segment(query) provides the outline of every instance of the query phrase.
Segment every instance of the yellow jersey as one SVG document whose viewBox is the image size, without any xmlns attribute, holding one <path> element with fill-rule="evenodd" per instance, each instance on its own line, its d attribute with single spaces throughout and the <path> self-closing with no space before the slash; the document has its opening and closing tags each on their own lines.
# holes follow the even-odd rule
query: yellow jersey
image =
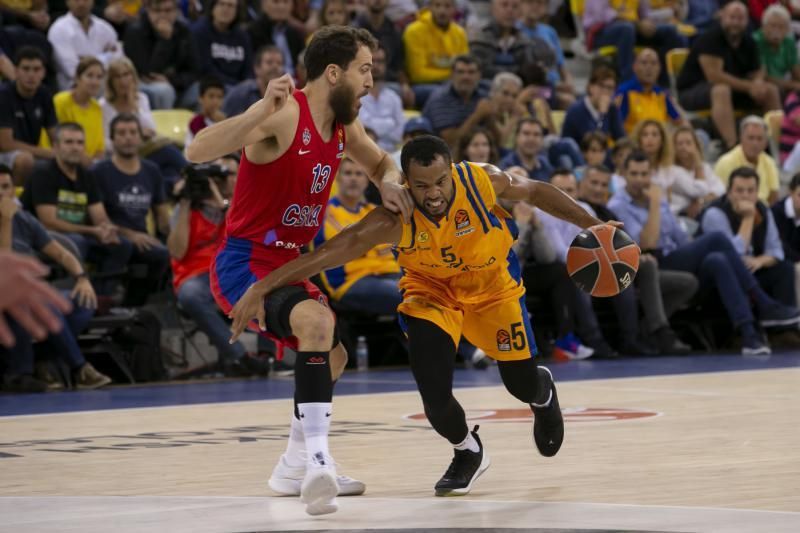
<svg viewBox="0 0 800 533">
<path fill-rule="evenodd" d="M 399 263 L 404 272 L 404 278 L 400 284 L 401 289 L 408 278 L 424 279 L 447 285 L 453 297 L 463 302 L 479 301 L 487 296 L 484 289 L 488 287 L 491 278 L 496 277 L 498 269 L 518 268 L 516 260 L 509 262 L 511 247 L 517 235 L 517 228 L 510 215 L 496 203 L 497 199 L 489 176 L 481 167 L 468 161 L 452 165 L 454 197 L 445 216 L 437 222 L 430 219 L 418 208 L 409 223 L 403 225 L 402 239 L 395 248 Z"/>
<path fill-rule="evenodd" d="M 321 278 L 326 290 L 335 301 L 341 299 L 354 283 L 365 277 L 399 273 L 400 269 L 392 253 L 392 245 L 386 244 L 377 246 L 370 250 L 367 254 L 344 265 L 321 273 Z M 344 206 L 338 198 L 334 197 L 329 201 L 323 226 L 313 241 L 313 247 L 319 246 L 339 233 L 347 227 L 360 221 L 377 206 L 369 203 L 361 203 L 354 212 Z"/>
</svg>

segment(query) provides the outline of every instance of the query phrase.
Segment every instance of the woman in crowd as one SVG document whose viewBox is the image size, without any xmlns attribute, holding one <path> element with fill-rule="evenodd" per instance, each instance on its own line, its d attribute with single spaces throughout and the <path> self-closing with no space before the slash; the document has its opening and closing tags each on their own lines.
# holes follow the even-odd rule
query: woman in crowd
<svg viewBox="0 0 800 533">
<path fill-rule="evenodd" d="M 608 136 L 601 131 L 595 130 L 585 134 L 580 144 L 580 149 L 586 164 L 575 168 L 574 173 L 579 182 L 582 178 L 587 167 L 605 164 L 608 153 Z"/>
<path fill-rule="evenodd" d="M 497 149 L 488 130 L 479 127 L 474 129 L 467 135 L 460 139 L 458 147 L 456 160 L 459 161 L 465 160 L 480 163 L 487 163 L 496 164 L 499 160 Z"/>
<path fill-rule="evenodd" d="M 196 51 L 200 60 L 200 71 L 202 76 L 213 76 L 221 81 L 229 88 L 246 79 L 253 76 L 252 67 L 253 60 L 250 39 L 247 33 L 239 25 L 242 8 L 241 0 L 210 0 L 207 13 L 190 27 L 195 39 Z"/>
<path fill-rule="evenodd" d="M 715 199 L 725 193 L 725 186 L 709 164 L 704 159 L 701 145 L 692 127 L 687 126 L 681 126 L 673 133 L 675 178 L 672 188 L 670 205 L 673 213 L 687 216 L 696 219 L 707 202 Z"/>
<path fill-rule="evenodd" d="M 156 135 L 156 128 L 147 96 L 138 89 L 139 80 L 135 67 L 129 59 L 121 58 L 109 63 L 105 97 L 100 101 L 103 117 L 103 130 L 107 140 L 109 136 L 109 129 L 111 121 L 120 113 L 130 113 L 136 115 L 141 124 L 144 143 L 140 151 L 141 155 L 159 165 L 166 182 L 171 186 L 179 179 L 180 172 L 188 163 L 178 148 L 167 139 Z"/>
<path fill-rule="evenodd" d="M 652 183 L 659 185 L 662 189 L 665 195 L 668 195 L 674 181 L 678 169 L 673 165 L 672 144 L 665 127 L 662 123 L 654 120 L 644 120 L 637 125 L 633 132 L 632 139 L 636 146 L 645 152 L 649 159 L 653 170 Z"/>
<path fill-rule="evenodd" d="M 89 164 L 93 160 L 103 158 L 105 151 L 105 137 L 103 131 L 103 119 L 101 107 L 96 98 L 100 94 L 105 74 L 105 69 L 101 61 L 93 57 L 82 57 L 76 68 L 74 85 L 71 90 L 58 92 L 53 99 L 58 123 L 73 122 L 80 124 L 83 128 L 85 133 L 85 151 L 87 158 L 85 163 Z"/>
</svg>

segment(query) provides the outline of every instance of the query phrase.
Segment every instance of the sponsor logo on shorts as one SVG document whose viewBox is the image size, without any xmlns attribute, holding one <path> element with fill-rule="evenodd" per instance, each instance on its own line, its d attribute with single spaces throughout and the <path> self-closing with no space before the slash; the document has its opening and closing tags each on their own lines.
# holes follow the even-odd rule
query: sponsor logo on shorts
<svg viewBox="0 0 800 533">
<path fill-rule="evenodd" d="M 302 136 L 302 140 L 304 145 L 308 145 L 310 143 L 311 139 L 311 133 L 308 127 L 306 127 L 303 132 Z"/>
<path fill-rule="evenodd" d="M 511 345 L 510 341 L 511 339 L 509 333 L 503 329 L 498 330 L 496 335 L 497 343 L 498 350 L 503 351 L 511 351 Z"/>
<path fill-rule="evenodd" d="M 325 357 L 321 356 L 317 356 L 315 357 L 311 357 L 307 359 L 306 364 L 309 365 L 324 365 L 326 361 Z"/>
</svg>

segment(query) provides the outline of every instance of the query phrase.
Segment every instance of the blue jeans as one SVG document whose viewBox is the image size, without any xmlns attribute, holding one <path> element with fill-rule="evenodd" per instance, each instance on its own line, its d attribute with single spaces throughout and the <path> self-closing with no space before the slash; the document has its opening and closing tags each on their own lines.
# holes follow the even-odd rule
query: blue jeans
<svg viewBox="0 0 800 533">
<path fill-rule="evenodd" d="M 245 347 L 239 342 L 229 344 L 231 333 L 228 325 L 222 316 L 211 292 L 209 274 L 205 273 L 186 280 L 177 291 L 177 300 L 181 308 L 197 325 L 202 332 L 206 334 L 219 353 L 220 359 L 235 360 L 245 355 Z"/>
<path fill-rule="evenodd" d="M 700 286 L 715 286 L 723 304 L 734 326 L 739 327 L 754 320 L 751 308 L 749 293 L 758 286 L 758 281 L 747 268 L 727 237 L 720 232 L 711 232 L 700 236 L 690 243 L 683 246 L 659 260 L 659 267 L 665 270 L 677 270 L 693 273 L 698 279 Z"/>
<path fill-rule="evenodd" d="M 103 244 L 97 238 L 85 234 L 67 233 L 63 235 L 75 244 L 83 260 L 96 264 L 99 273 L 110 273 L 123 272 L 128 266 L 133 250 L 132 242 L 120 237 L 120 244 Z M 100 295 L 109 295 L 117 281 L 114 280 L 102 280 L 96 283 L 95 288 Z"/>
<path fill-rule="evenodd" d="M 341 304 L 350 309 L 378 315 L 388 315 L 395 314 L 402 299 L 398 286 L 400 275 L 367 276 L 354 283 L 340 300 Z"/>
<path fill-rule="evenodd" d="M 139 88 L 148 98 L 152 109 L 173 109 L 177 96 L 175 90 L 169 82 L 160 81 L 148 82 L 139 82 Z"/>
<path fill-rule="evenodd" d="M 53 310 L 62 322 L 62 330 L 58 333 L 51 334 L 44 340 L 35 344 L 31 335 L 12 319 L 6 315 L 7 321 L 16 339 L 16 344 L 10 349 L 0 347 L 0 354 L 5 354 L 8 375 L 33 374 L 34 358 L 35 353 L 47 356 L 58 356 L 64 359 L 73 372 L 87 363 L 77 343 L 77 337 L 87 326 L 94 314 L 94 310 L 74 305 L 73 310 L 67 316 L 54 309 Z M 64 291 L 67 298 L 69 298 L 69 291 Z"/>
</svg>

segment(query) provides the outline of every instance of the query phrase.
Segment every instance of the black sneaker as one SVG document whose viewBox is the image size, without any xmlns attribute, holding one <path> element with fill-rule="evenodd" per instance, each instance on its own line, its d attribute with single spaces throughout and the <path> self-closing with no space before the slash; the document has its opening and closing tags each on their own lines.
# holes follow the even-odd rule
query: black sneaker
<svg viewBox="0 0 800 533">
<path fill-rule="evenodd" d="M 478 427 L 477 424 L 471 432 L 480 447 L 480 451 L 476 453 L 469 450 L 455 450 L 453 460 L 445 473 L 435 486 L 435 496 L 452 496 L 465 495 L 469 493 L 473 483 L 490 465 L 490 460 L 477 434 Z"/>
<path fill-rule="evenodd" d="M 21 393 L 37 393 L 46 392 L 48 388 L 47 383 L 35 378 L 32 375 L 24 374 L 23 375 L 7 376 L 6 375 L 3 388 L 6 392 Z"/>
<path fill-rule="evenodd" d="M 651 334 L 654 338 L 659 354 L 668 355 L 685 355 L 691 352 L 692 347 L 684 343 L 676 336 L 674 331 L 668 326 L 663 326 Z"/>
<path fill-rule="evenodd" d="M 532 409 L 534 413 L 533 438 L 537 448 L 542 456 L 549 457 L 555 456 L 562 444 L 564 436 L 564 425 L 563 418 L 558 400 L 556 389 L 551 373 L 548 368 L 539 365 L 539 369 L 547 372 L 551 383 L 552 397 L 550 403 L 547 407 L 537 407 L 532 404 Z"/>
</svg>

